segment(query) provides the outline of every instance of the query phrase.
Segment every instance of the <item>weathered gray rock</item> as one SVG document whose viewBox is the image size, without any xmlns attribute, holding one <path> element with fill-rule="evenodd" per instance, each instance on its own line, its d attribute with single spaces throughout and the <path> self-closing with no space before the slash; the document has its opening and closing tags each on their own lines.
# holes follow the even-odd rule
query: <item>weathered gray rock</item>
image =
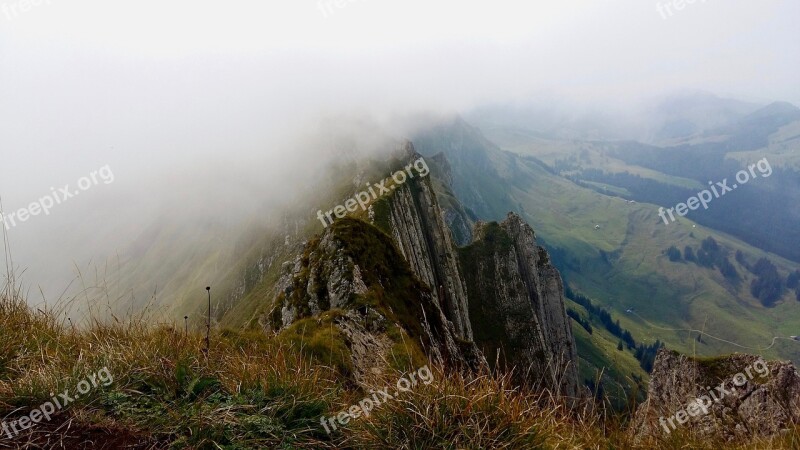
<svg viewBox="0 0 800 450">
<path fill-rule="evenodd" d="M 374 344 L 376 354 L 380 354 L 390 340 L 387 336 L 385 327 L 365 328 L 358 324 L 365 322 L 388 322 L 393 313 L 391 304 L 382 305 L 383 313 L 367 305 L 369 296 L 403 295 L 407 314 L 399 314 L 406 322 L 400 324 L 404 330 L 418 330 L 421 336 L 405 335 L 404 340 L 419 341 L 427 355 L 439 364 L 455 367 L 475 367 L 479 355 L 473 344 L 463 341 L 429 289 L 416 278 L 390 238 L 368 224 L 356 221 L 350 221 L 357 231 L 342 231 L 338 224 L 325 230 L 319 239 L 311 240 L 292 263 L 284 264 L 282 274 L 276 284 L 277 297 L 266 318 L 261 321 L 269 331 L 279 332 L 299 319 L 318 315 L 324 311 L 341 310 L 346 314 L 333 322 L 345 338 L 345 343 L 350 350 L 357 381 L 366 380 L 367 372 L 374 367 L 374 358 L 366 357 L 370 346 Z M 378 262 L 384 266 L 380 269 L 367 266 L 359 260 L 368 258 L 364 249 L 358 245 L 371 245 L 370 251 L 384 256 Z M 411 284 L 412 291 L 399 293 L 388 285 L 400 282 L 399 277 Z M 353 244 L 350 232 L 357 232 L 357 239 L 368 235 L 369 244 Z M 371 274 L 369 283 L 364 277 Z"/>
<path fill-rule="evenodd" d="M 754 355 L 736 354 L 717 358 L 697 359 L 663 349 L 657 355 L 648 392 L 648 399 L 637 411 L 631 426 L 639 439 L 649 436 L 665 435 L 679 429 L 705 437 L 728 439 L 777 435 L 800 421 L 800 378 L 792 363 L 780 361 L 765 361 Z M 679 421 L 679 411 L 685 411 L 686 415 L 680 414 L 685 423 Z M 706 408 L 699 408 L 700 404 L 709 404 Z"/>
<path fill-rule="evenodd" d="M 469 322 L 466 291 L 460 271 L 454 244 L 429 182 L 424 180 L 418 182 L 405 184 L 395 192 L 391 201 L 391 223 L 393 237 L 403 255 L 419 278 L 431 288 L 435 299 L 444 311 L 447 318 L 452 322 L 459 337 L 464 340 L 472 341 L 472 330 Z"/>
<path fill-rule="evenodd" d="M 364 386 L 370 385 L 380 373 L 379 370 L 387 365 L 390 358 L 390 353 L 393 343 L 385 334 L 387 322 L 385 317 L 376 310 L 369 308 L 363 312 L 350 310 L 343 316 L 336 319 L 335 324 L 346 340 L 346 344 L 350 350 L 354 369 L 354 377 L 356 382 Z"/>
</svg>

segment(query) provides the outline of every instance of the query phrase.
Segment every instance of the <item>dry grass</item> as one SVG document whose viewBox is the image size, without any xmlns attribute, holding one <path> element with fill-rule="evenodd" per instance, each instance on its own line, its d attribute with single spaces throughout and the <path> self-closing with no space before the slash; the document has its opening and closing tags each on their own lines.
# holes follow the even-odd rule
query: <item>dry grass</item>
<svg viewBox="0 0 800 450">
<path fill-rule="evenodd" d="M 676 434 L 669 441 L 647 442 L 634 446 L 631 433 L 618 417 L 601 415 L 590 401 L 575 403 L 544 392 L 531 392 L 512 385 L 510 377 L 485 374 L 467 375 L 431 366 L 435 380 L 429 385 L 419 385 L 328 436 L 319 423 L 322 416 L 332 416 L 370 394 L 339 375 L 337 369 L 308 358 L 291 345 L 256 332 L 245 333 L 226 331 L 213 334 L 210 358 L 204 355 L 203 335 L 150 324 L 141 319 L 91 323 L 81 331 L 58 322 L 53 311 L 31 311 L 18 293 L 7 289 L 0 299 L 0 417 L 7 422 L 30 412 L 51 397 L 50 393 L 74 388 L 77 382 L 106 366 L 115 378 L 109 387 L 98 387 L 53 417 L 11 440 L 0 435 L 0 448 L 299 448 L 518 449 L 551 448 L 565 449 L 686 448 L 792 448 L 796 434 L 779 440 L 734 444 L 704 441 Z M 387 369 L 376 388 L 392 387 L 403 374 Z"/>
</svg>

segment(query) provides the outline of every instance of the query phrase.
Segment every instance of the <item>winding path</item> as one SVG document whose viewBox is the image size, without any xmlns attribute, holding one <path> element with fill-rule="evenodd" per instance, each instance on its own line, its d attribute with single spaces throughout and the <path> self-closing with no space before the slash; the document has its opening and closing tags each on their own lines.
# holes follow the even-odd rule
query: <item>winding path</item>
<svg viewBox="0 0 800 450">
<path fill-rule="evenodd" d="M 696 332 L 702 335 L 704 335 L 716 340 L 730 344 L 740 348 L 758 351 L 766 351 L 773 347 L 778 339 L 783 339 L 792 341 L 796 341 L 789 337 L 775 336 L 769 346 L 763 348 L 749 347 L 721 338 L 715 336 L 701 330 L 686 328 L 687 329 L 669 328 L 660 327 L 651 323 L 634 311 L 630 312 L 635 315 L 651 327 L 666 331 L 683 331 Z"/>
</svg>

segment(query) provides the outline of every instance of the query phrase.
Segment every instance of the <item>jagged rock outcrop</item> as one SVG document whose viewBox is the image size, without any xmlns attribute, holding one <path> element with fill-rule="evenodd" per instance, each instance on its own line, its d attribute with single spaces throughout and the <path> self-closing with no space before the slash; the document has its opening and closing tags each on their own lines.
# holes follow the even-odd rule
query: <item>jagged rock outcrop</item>
<svg viewBox="0 0 800 450">
<path fill-rule="evenodd" d="M 395 324 L 433 360 L 452 366 L 475 369 L 494 361 L 499 351 L 504 368 L 514 368 L 520 382 L 557 391 L 573 397 L 578 397 L 577 356 L 569 321 L 565 311 L 561 278 L 544 250 L 536 244 L 533 230 L 513 213 L 501 224 L 481 224 L 468 234 L 476 239 L 465 249 L 457 248 L 429 177 L 418 176 L 392 185 L 391 193 L 371 203 L 368 218 L 372 224 L 349 218 L 339 219 L 318 237 L 308 242 L 303 252 L 286 265 L 276 285 L 277 298 L 263 323 L 268 330 L 279 331 L 304 318 L 318 316 L 328 311 L 338 311 L 334 323 L 350 350 L 357 382 L 366 379 L 377 355 L 383 354 L 389 346 L 398 344 L 397 334 L 386 331 Z M 406 142 L 395 157 L 401 164 L 421 159 L 410 142 Z M 463 209 L 452 196 L 452 210 Z M 365 324 L 377 322 L 389 325 L 375 328 Z M 375 355 L 369 355 L 369 347 L 375 347 Z"/>
<path fill-rule="evenodd" d="M 518 379 L 527 383 L 557 390 L 571 397 L 578 397 L 577 352 L 569 321 L 565 311 L 562 279 L 557 270 L 553 267 L 545 250 L 537 245 L 533 230 L 516 214 L 510 213 L 502 223 L 479 223 L 475 226 L 473 244 L 460 250 L 468 288 L 470 315 L 476 342 L 491 363 L 498 363 L 507 368 L 513 367 Z"/>
<path fill-rule="evenodd" d="M 488 224 L 480 225 L 471 235 L 482 241 L 461 251 L 456 248 L 432 187 L 428 179 L 406 184 L 396 191 L 390 200 L 389 212 L 392 235 L 414 271 L 428 286 L 442 286 L 434 290 L 447 318 L 453 322 L 460 338 L 474 342 L 491 363 L 499 349 L 503 348 L 504 366 L 514 367 L 520 381 L 560 391 L 569 396 L 578 396 L 577 352 L 564 304 L 562 281 L 556 269 L 551 265 L 546 251 L 537 245 L 533 231 L 519 216 L 512 213 L 499 227 L 512 244 L 507 248 L 486 249 L 490 244 L 483 241 Z M 417 158 L 412 145 L 406 143 L 407 159 Z M 473 328 L 477 322 L 482 328 L 481 336 L 475 335 Z M 471 268 L 466 274 L 461 267 Z M 492 272 L 486 276 L 487 267 Z M 467 284 L 473 285 L 468 292 Z"/>
<path fill-rule="evenodd" d="M 661 349 L 656 357 L 648 392 L 648 400 L 640 406 L 631 425 L 638 439 L 682 431 L 693 433 L 706 437 L 721 437 L 725 439 L 775 435 L 794 426 L 800 419 L 800 377 L 792 363 L 780 361 L 765 361 L 758 356 L 741 354 L 712 358 L 693 358 L 670 351 Z"/>
<path fill-rule="evenodd" d="M 440 364 L 456 367 L 474 367 L 477 351 L 470 349 L 471 344 L 460 339 L 453 325 L 446 317 L 429 288 L 418 280 L 390 238 L 374 227 L 362 221 L 345 218 L 333 224 L 319 237 L 308 242 L 302 254 L 293 261 L 285 264 L 282 274 L 276 285 L 278 295 L 264 323 L 268 331 L 281 332 L 299 319 L 317 316 L 326 311 L 342 311 L 334 322 L 350 351 L 356 380 L 368 378 L 367 372 L 374 368 L 374 355 L 368 355 L 369 346 L 378 354 L 389 345 L 400 345 L 405 340 L 420 344 L 420 350 Z"/>
</svg>

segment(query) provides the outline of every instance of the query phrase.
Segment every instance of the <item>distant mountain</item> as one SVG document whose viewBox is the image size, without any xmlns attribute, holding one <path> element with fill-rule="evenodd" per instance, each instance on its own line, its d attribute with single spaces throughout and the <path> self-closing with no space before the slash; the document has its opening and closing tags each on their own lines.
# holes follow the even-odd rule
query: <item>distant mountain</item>
<svg viewBox="0 0 800 450">
<path fill-rule="evenodd" d="M 746 116 L 742 122 L 744 123 L 760 121 L 765 122 L 772 126 L 780 126 L 795 120 L 800 120 L 800 109 L 791 103 L 778 101 L 770 104 Z"/>
<path fill-rule="evenodd" d="M 546 139 L 615 140 L 634 140 L 657 145 L 673 145 L 701 135 L 705 132 L 733 124 L 764 105 L 720 97 L 704 91 L 681 91 L 650 100 L 626 110 L 597 107 L 577 106 L 554 100 L 482 105 L 465 114 L 464 118 L 490 135 L 497 129 L 519 132 Z"/>
<path fill-rule="evenodd" d="M 769 145 L 768 137 L 772 134 L 777 132 L 780 128 L 800 120 L 800 109 L 790 103 L 782 102 L 774 102 L 728 125 L 716 130 L 710 130 L 706 132 L 706 136 L 721 135 L 731 135 L 729 142 L 737 147 L 735 151 L 753 150 Z"/>
<path fill-rule="evenodd" d="M 480 126 L 483 131 L 495 129 L 514 130 L 542 138 L 573 139 L 619 139 L 632 138 L 640 134 L 640 130 L 634 128 L 633 124 L 625 117 L 607 110 L 572 106 L 555 101 L 509 103 L 492 104 L 480 106 L 464 115 L 464 119 L 470 123 Z"/>
<path fill-rule="evenodd" d="M 755 104 L 732 99 L 721 98 L 713 94 L 700 91 L 673 94 L 661 99 L 654 104 L 645 108 L 644 113 L 645 119 L 651 123 L 648 132 L 642 139 L 646 142 L 662 142 L 688 138 L 708 130 L 718 128 L 736 122 L 756 110 L 759 106 Z"/>
</svg>

